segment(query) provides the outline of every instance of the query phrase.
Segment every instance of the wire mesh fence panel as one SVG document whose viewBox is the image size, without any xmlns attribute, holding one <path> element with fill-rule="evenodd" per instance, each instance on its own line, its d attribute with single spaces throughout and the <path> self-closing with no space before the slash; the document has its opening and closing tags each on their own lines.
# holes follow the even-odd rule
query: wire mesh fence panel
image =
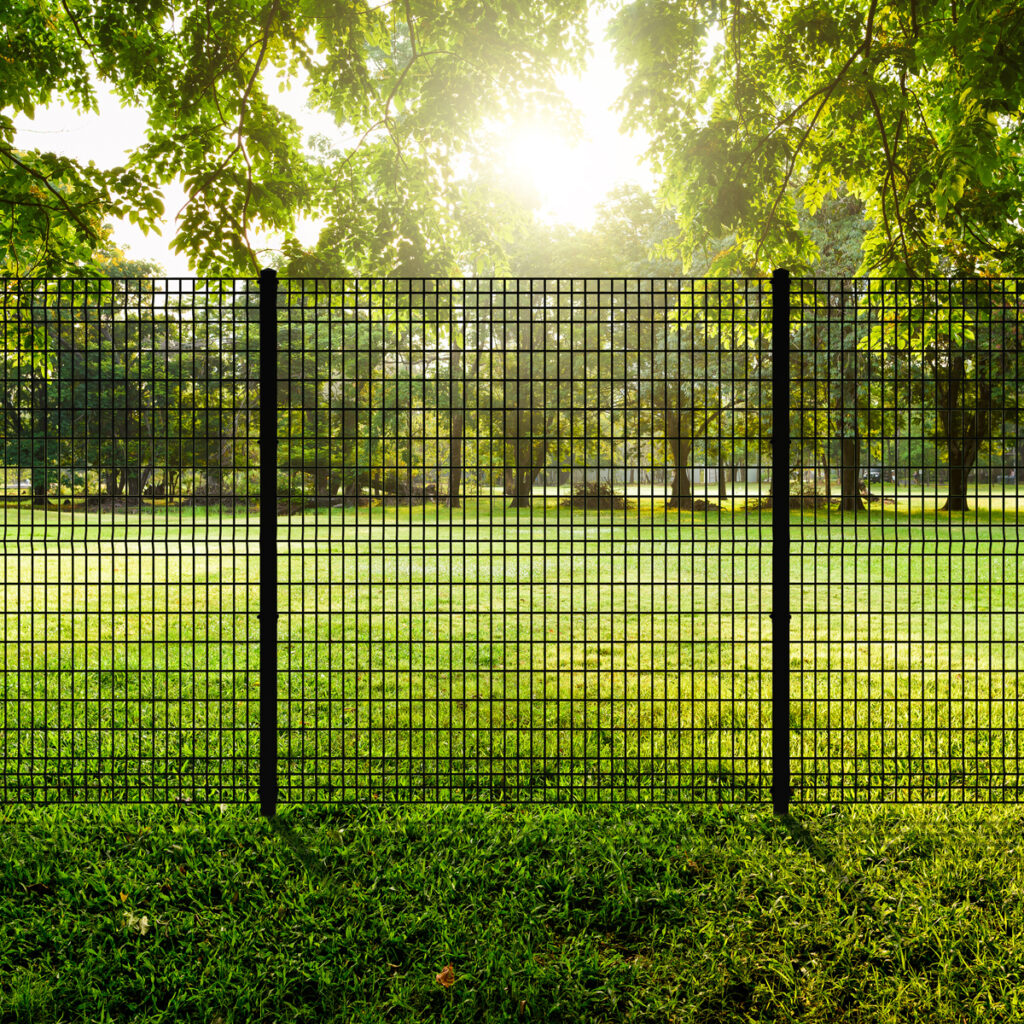
<svg viewBox="0 0 1024 1024">
<path fill-rule="evenodd" d="M 279 296 L 279 782 L 282 801 L 339 800 L 763 800 L 770 789 L 770 456 L 770 282 L 761 280 L 282 280 Z"/>
<path fill-rule="evenodd" d="M 280 800 L 751 801 L 795 801 L 1009 801 L 1019 799 L 1018 644 L 1021 306 L 1020 282 L 792 280 L 760 280 L 609 279 L 293 280 L 130 279 L 2 281 L 3 635 L 2 801 L 209 801 Z M 789 333 L 788 371 L 771 356 Z M 277 360 L 260 374 L 260 345 Z"/>
<path fill-rule="evenodd" d="M 255 799 L 258 695 L 250 680 L 258 659 L 254 599 L 257 578 L 255 469 L 256 282 L 182 279 L 3 280 L 2 281 L 0 360 L 4 401 L 2 436 L 4 492 L 2 607 L 4 689 L 0 725 L 0 798 L 3 802 L 240 801 Z"/>
<path fill-rule="evenodd" d="M 1024 463 L 1024 436 L 1020 421 L 1021 282 L 998 280 L 944 281 L 822 280 L 793 280 L 792 375 L 793 606 L 792 752 L 795 801 L 1017 801 L 1022 791 L 1018 680 L 1021 563 L 1018 478 Z"/>
</svg>

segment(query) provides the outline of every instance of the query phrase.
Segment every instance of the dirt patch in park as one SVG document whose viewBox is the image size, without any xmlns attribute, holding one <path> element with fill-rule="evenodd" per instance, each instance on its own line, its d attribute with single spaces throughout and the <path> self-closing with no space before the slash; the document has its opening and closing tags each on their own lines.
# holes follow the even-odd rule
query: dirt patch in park
<svg viewBox="0 0 1024 1024">
<path fill-rule="evenodd" d="M 432 497 L 413 495 L 386 495 L 381 497 L 374 499 L 374 503 L 387 507 L 402 506 L 414 506 L 423 505 L 437 500 Z"/>
<path fill-rule="evenodd" d="M 717 512 L 721 512 L 721 506 L 714 502 L 700 498 L 683 499 L 677 506 L 668 506 L 686 511 L 696 511 Z"/>
<path fill-rule="evenodd" d="M 789 508 L 794 509 L 828 509 L 840 511 L 841 500 L 837 497 L 830 498 L 824 495 L 807 494 L 809 495 L 791 494 L 789 498 Z M 744 511 L 754 511 L 771 509 L 773 500 L 771 496 L 749 502 L 744 507 Z M 886 506 L 896 506 L 896 499 L 862 493 L 861 497 L 866 503 L 873 504 L 881 503 Z"/>
<path fill-rule="evenodd" d="M 282 516 L 300 515 L 311 512 L 316 512 L 322 509 L 328 509 L 344 507 L 367 506 L 371 504 L 371 500 L 364 496 L 358 498 L 348 497 L 337 497 L 326 499 L 304 498 L 290 498 L 279 501 L 277 508 L 277 515 Z"/>
<path fill-rule="evenodd" d="M 58 501 L 51 499 L 47 500 L 46 508 L 62 512 L 79 513 L 89 512 L 134 514 L 144 510 L 151 510 L 154 506 L 136 498 L 130 499 L 122 497 L 101 496 L 97 495 L 85 499 Z"/>
<path fill-rule="evenodd" d="M 567 499 L 561 503 L 562 507 L 591 511 L 598 510 L 625 510 L 630 506 L 624 497 L 618 494 L 607 484 L 593 483 L 579 488 Z"/>
</svg>

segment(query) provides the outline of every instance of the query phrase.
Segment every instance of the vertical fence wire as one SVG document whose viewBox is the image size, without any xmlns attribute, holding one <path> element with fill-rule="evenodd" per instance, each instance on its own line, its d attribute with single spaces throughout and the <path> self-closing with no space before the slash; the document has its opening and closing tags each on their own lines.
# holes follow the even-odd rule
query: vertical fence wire
<svg viewBox="0 0 1024 1024">
<path fill-rule="evenodd" d="M 254 537 L 247 514 L 255 484 L 256 298 L 252 282 L 181 279 L 100 279 L 0 280 L 2 423 L 4 510 L 0 620 L 3 628 L 4 685 L 0 740 L 0 799 L 4 802 L 140 802 L 246 801 L 254 798 L 257 766 L 253 723 L 259 718 L 250 681 L 257 649 L 250 604 L 257 578 Z"/>
<path fill-rule="evenodd" d="M 793 279 L 787 318 L 769 280 L 605 279 L 291 280 L 261 282 L 194 279 L 1 281 L 4 504 L 2 602 L 4 689 L 0 722 L 0 799 L 4 802 L 256 801 L 270 814 L 278 801 L 760 801 L 989 801 L 1020 799 L 1018 479 L 1024 463 L 1020 410 L 1020 282 Z M 774 595 L 786 532 L 792 584 Z M 789 387 L 771 341 L 788 337 Z"/>
</svg>

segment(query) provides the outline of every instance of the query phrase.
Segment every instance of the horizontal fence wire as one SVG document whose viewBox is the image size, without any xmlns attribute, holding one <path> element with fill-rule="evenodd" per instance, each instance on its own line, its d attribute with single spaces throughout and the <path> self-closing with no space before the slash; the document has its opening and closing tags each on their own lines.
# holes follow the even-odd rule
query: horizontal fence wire
<svg viewBox="0 0 1024 1024">
<path fill-rule="evenodd" d="M 785 763 L 773 733 L 773 643 L 789 642 L 789 780 L 793 802 L 1018 800 L 1019 476 L 1024 467 L 1020 411 L 1020 282 L 791 279 L 787 480 L 774 486 L 771 279 L 280 279 L 276 292 L 276 401 L 260 391 L 260 287 L 256 280 L 150 279 L 1 281 L 4 504 L 2 606 L 4 661 L 0 802 L 330 801 L 787 801 L 771 771 Z M 260 551 L 277 566 L 275 628 L 260 622 Z M 789 630 L 772 627 L 773 586 L 789 596 Z M 260 400 L 275 413 L 276 446 L 260 414 Z"/>
<path fill-rule="evenodd" d="M 1017 802 L 1022 794 L 1019 641 L 1021 564 L 1018 480 L 1024 465 L 1024 437 L 1020 419 L 1022 289 L 1018 280 L 794 280 L 792 295 L 792 549 L 793 651 L 791 714 L 794 800 L 801 801 Z"/>
<path fill-rule="evenodd" d="M 4 683 L 0 721 L 0 802 L 136 802 L 251 801 L 257 791 L 258 690 L 251 684 L 258 662 L 255 609 L 258 557 L 255 507 L 258 359 L 257 287 L 254 281 L 178 279 L 71 279 L 63 280 L 0 280 L 0 370 L 4 401 L 2 432 L 4 507 L 0 619 L 2 623 Z"/>
<path fill-rule="evenodd" d="M 284 280 L 280 307 L 280 791 L 282 800 L 587 801 L 763 800 L 770 789 L 769 514 L 763 510 L 768 489 L 770 282 L 761 280 Z"/>
</svg>

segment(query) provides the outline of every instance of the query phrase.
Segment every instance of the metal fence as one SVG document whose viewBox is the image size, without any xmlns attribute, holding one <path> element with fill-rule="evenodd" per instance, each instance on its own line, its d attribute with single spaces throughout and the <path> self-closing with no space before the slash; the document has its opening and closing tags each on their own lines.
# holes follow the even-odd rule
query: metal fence
<svg viewBox="0 0 1024 1024">
<path fill-rule="evenodd" d="M 3 285 L 4 671 L 0 801 L 259 801 L 269 814 L 279 801 L 769 801 L 950 801 L 1019 799 L 1017 691 L 1018 472 L 1024 459 L 1019 410 L 1019 282 L 792 280 L 781 270 L 772 279 L 376 280 L 218 280 L 8 281 Z"/>
<path fill-rule="evenodd" d="M 0 745 L 0 798 L 5 802 L 250 800 L 258 782 L 258 625 L 255 616 L 259 577 L 258 514 L 249 503 L 257 472 L 259 303 L 254 281 L 132 280 L 21 280 L 0 284 L 4 483 L 2 611 L 4 687 Z"/>
<path fill-rule="evenodd" d="M 1020 706 L 1018 693 L 1021 556 L 1017 481 L 1024 462 L 1020 407 L 1023 295 L 1020 281 L 984 280 L 793 281 L 791 325 L 792 532 L 792 698 L 789 705 L 794 794 L 798 800 L 1018 801 L 1022 795 Z"/>
</svg>

